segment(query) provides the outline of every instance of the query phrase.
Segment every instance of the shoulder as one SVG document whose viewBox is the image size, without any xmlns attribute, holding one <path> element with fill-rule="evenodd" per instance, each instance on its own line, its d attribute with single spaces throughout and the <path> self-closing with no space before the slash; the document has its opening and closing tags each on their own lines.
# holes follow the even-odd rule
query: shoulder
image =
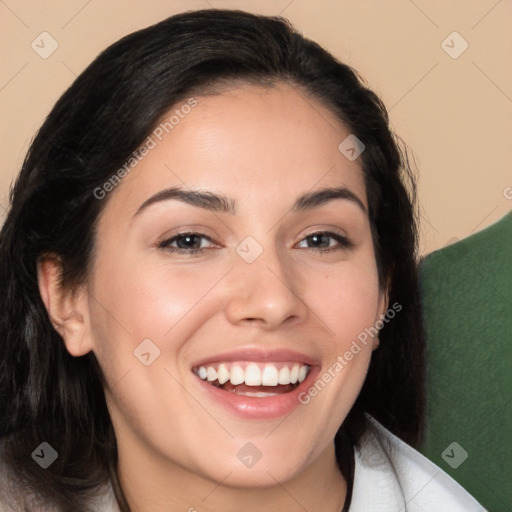
<svg viewBox="0 0 512 512">
<path fill-rule="evenodd" d="M 392 434 L 375 420 L 369 416 L 369 426 L 355 451 L 355 469 L 352 498 L 350 512 L 365 512 L 369 510 L 376 512 L 390 512 L 398 510 L 408 510 L 412 511 L 435 510 L 439 512 L 485 512 L 484 508 L 456 482 L 442 470 L 421 454 Z"/>
</svg>

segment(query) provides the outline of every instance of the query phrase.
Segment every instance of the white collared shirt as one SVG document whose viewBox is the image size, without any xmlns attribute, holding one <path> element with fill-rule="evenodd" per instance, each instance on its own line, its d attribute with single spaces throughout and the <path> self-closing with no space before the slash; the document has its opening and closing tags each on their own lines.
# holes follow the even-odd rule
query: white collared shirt
<svg viewBox="0 0 512 512">
<path fill-rule="evenodd" d="M 427 458 L 392 434 L 373 418 L 368 417 L 371 426 L 365 433 L 355 451 L 355 469 L 352 499 L 349 512 L 484 512 L 485 510 L 475 499 L 447 474 Z"/>
</svg>

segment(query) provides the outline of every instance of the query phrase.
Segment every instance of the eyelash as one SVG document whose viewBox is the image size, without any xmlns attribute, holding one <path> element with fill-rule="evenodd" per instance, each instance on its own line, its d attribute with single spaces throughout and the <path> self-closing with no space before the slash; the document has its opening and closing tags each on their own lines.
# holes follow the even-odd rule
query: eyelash
<svg viewBox="0 0 512 512">
<path fill-rule="evenodd" d="M 175 242 L 179 239 L 194 236 L 201 238 L 213 243 L 212 239 L 208 236 L 204 234 L 195 232 L 184 232 L 158 243 L 158 247 L 172 253 L 191 255 L 201 254 L 204 253 L 205 248 L 189 249 L 184 249 L 170 246 L 170 244 Z M 345 249 L 349 249 L 353 247 L 353 243 L 346 237 L 337 233 L 326 231 L 319 231 L 311 234 L 302 239 L 299 243 L 300 243 L 315 236 L 327 236 L 335 240 L 339 244 L 336 246 L 325 248 L 319 248 L 309 247 L 310 250 L 317 253 L 323 254 Z"/>
</svg>

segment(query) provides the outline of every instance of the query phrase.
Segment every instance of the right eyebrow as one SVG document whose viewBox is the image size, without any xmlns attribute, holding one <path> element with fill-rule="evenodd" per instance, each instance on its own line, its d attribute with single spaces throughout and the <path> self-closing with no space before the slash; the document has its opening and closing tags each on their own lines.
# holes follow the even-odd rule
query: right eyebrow
<svg viewBox="0 0 512 512">
<path fill-rule="evenodd" d="M 158 202 L 174 199 L 198 207 L 214 212 L 228 213 L 234 215 L 236 214 L 236 209 L 234 201 L 222 195 L 213 193 L 206 191 L 199 191 L 185 190 L 179 187 L 171 187 L 171 188 L 160 191 L 143 202 L 134 215 L 135 216 L 139 214 L 149 206 Z"/>
</svg>

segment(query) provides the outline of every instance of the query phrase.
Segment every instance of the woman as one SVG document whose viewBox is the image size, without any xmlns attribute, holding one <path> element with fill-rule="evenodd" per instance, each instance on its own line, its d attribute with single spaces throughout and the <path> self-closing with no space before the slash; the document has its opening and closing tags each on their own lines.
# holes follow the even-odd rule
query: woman
<svg viewBox="0 0 512 512">
<path fill-rule="evenodd" d="M 416 238 L 410 172 L 388 124 L 386 109 L 351 69 L 296 32 L 283 20 L 233 11 L 209 10 L 178 15 L 126 37 L 106 50 L 82 74 L 56 104 L 32 144 L 11 196 L 11 207 L 0 237 L 1 355 L 0 393 L 3 472 L 1 510 L 119 510 L 123 511 L 198 510 L 396 510 L 421 507 L 425 510 L 484 510 L 463 490 L 409 446 L 420 442 L 424 410 L 424 360 L 415 263 Z"/>
</svg>

